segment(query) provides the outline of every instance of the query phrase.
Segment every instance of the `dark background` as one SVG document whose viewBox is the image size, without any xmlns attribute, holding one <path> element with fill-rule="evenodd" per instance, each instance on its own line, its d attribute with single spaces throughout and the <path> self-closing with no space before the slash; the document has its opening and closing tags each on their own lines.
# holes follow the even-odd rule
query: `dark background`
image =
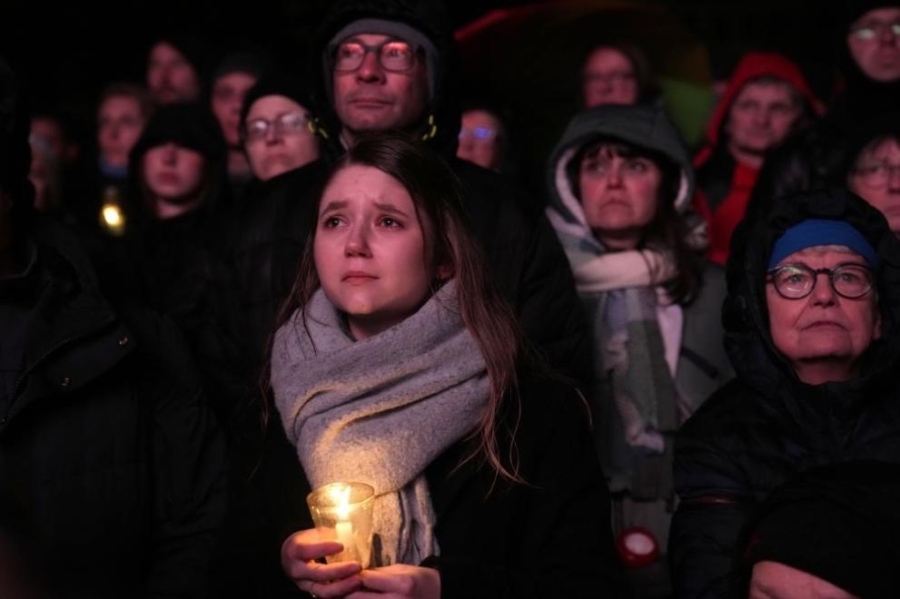
<svg viewBox="0 0 900 599">
<path fill-rule="evenodd" d="M 0 48 L 22 73 L 38 106 L 57 106 L 74 113 L 91 113 L 99 89 L 108 81 L 123 79 L 141 80 L 143 73 L 145 54 L 153 35 L 165 26 L 180 25 L 193 29 L 221 44 L 250 42 L 266 46 L 288 61 L 301 62 L 305 43 L 331 0 L 235 0 L 226 3 L 209 0 L 123 0 L 119 2 L 51 2 L 36 0 L 3 0 L 0 9 Z M 823 20 L 829 3 L 806 0 L 672 0 L 655 3 L 663 5 L 708 47 L 711 72 L 718 78 L 727 74 L 739 53 L 751 47 L 783 51 L 798 60 L 808 72 L 814 87 L 825 90 L 833 83 L 826 24 Z M 455 29 L 492 10 L 525 3 L 515 0 L 447 0 Z"/>
</svg>

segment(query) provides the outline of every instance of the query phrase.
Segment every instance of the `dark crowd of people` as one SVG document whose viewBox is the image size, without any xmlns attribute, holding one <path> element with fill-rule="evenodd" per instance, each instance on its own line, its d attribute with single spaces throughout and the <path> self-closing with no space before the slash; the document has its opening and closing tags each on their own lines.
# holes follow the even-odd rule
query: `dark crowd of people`
<svg viewBox="0 0 900 599">
<path fill-rule="evenodd" d="M 597 39 L 580 63 L 580 106 L 547 154 L 543 190 L 528 184 L 516 162 L 516 120 L 509 107 L 466 88 L 458 74 L 459 47 L 442 0 L 336 0 L 317 25 L 303 73 L 261 46 L 213 47 L 199 31 L 163 31 L 147 49 L 143 80 L 110 82 L 97 92 L 91 141 L 78 140 L 64 117 L 32 96 L 18 65 L 0 56 L 0 594 L 25 599 L 152 597 L 349 598 L 879 599 L 900 597 L 900 82 L 900 3 L 878 0 L 836 2 L 835 87 L 823 95 L 790 56 L 762 48 L 744 53 L 724 80 L 697 148 L 685 142 L 643 50 L 633 39 Z M 308 502 L 314 491 L 334 483 L 364 483 L 373 489 L 371 530 L 320 524 Z M 367 548 L 345 560 L 351 537 Z"/>
</svg>

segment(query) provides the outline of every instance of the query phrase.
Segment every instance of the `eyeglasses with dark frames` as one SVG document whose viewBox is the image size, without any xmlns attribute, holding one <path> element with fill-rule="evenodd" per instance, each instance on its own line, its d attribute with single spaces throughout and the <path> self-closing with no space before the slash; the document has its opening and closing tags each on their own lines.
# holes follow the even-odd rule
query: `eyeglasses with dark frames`
<svg viewBox="0 0 900 599">
<path fill-rule="evenodd" d="M 873 286 L 873 275 L 871 270 L 866 266 L 854 263 L 842 264 L 832 269 L 814 269 L 802 263 L 794 263 L 780 266 L 768 271 L 767 280 L 773 284 L 777 293 L 786 299 L 802 299 L 810 295 L 817 284 L 819 275 L 823 274 L 827 276 L 834 291 L 842 297 L 849 299 L 858 299 L 870 292 Z"/>
<path fill-rule="evenodd" d="M 406 41 L 394 39 L 388 39 L 377 45 L 369 45 L 357 40 L 346 41 L 339 44 L 336 49 L 333 58 L 333 69 L 338 72 L 352 72 L 357 70 L 363 63 L 367 54 L 371 52 L 375 54 L 381 67 L 387 71 L 394 72 L 403 72 L 411 70 L 416 64 L 416 47 Z"/>
</svg>

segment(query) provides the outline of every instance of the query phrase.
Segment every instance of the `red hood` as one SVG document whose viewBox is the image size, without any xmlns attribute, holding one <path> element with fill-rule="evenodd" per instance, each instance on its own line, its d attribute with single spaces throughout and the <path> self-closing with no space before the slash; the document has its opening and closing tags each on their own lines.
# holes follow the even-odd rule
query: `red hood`
<svg viewBox="0 0 900 599">
<path fill-rule="evenodd" d="M 729 79 L 728 84 L 707 125 L 705 145 L 694 159 L 694 166 L 698 167 L 704 164 L 720 141 L 721 126 L 739 91 L 749 80 L 764 76 L 772 76 L 786 81 L 794 86 L 807 101 L 816 116 L 823 116 L 825 108 L 809 87 L 798 65 L 783 55 L 769 52 L 749 52 L 744 55 Z"/>
</svg>

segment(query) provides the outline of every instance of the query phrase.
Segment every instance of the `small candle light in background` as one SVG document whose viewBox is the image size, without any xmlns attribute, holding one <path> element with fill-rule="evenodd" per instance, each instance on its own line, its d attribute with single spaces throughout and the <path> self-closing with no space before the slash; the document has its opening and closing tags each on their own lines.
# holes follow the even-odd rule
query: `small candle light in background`
<svg viewBox="0 0 900 599">
<path fill-rule="evenodd" d="M 362 483 L 343 483 L 339 482 L 326 485 L 313 491 L 306 499 L 316 527 L 323 529 L 333 529 L 337 541 L 343 545 L 343 549 L 340 553 L 325 557 L 329 563 L 343 561 L 359 561 L 364 567 L 368 566 L 371 552 L 372 522 L 374 499 L 374 489 L 369 485 Z"/>
</svg>

